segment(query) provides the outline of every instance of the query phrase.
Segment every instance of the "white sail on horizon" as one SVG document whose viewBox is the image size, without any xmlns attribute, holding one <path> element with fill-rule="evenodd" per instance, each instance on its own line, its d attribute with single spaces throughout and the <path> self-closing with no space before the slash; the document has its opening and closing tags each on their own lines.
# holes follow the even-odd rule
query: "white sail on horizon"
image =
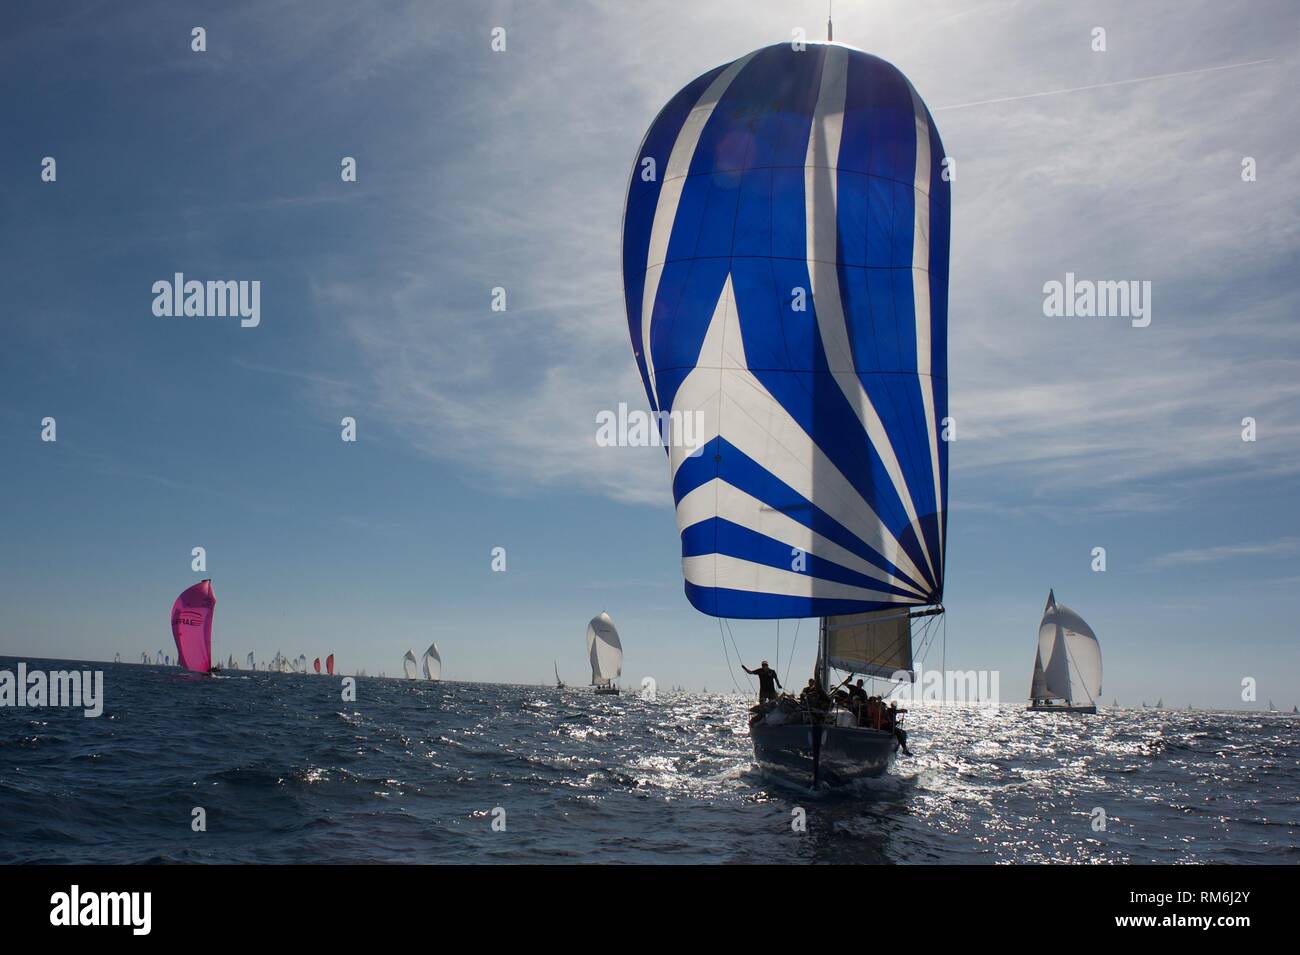
<svg viewBox="0 0 1300 955">
<path fill-rule="evenodd" d="M 621 642 L 617 629 L 608 614 L 603 611 L 589 622 L 586 634 L 587 649 L 592 671 L 592 685 L 607 684 L 620 676 L 623 657 Z"/>
<path fill-rule="evenodd" d="M 402 662 L 404 674 L 407 679 L 415 679 L 417 675 L 417 662 L 413 650 L 408 650 L 404 656 Z"/>
<path fill-rule="evenodd" d="M 425 652 L 423 658 L 423 672 L 425 679 L 429 680 L 436 681 L 441 679 L 441 659 L 436 642 L 430 644 L 429 648 Z"/>
<path fill-rule="evenodd" d="M 1041 621 L 1030 699 L 1060 699 L 1070 703 L 1083 702 L 1096 703 L 1102 689 L 1102 665 L 1099 642 L 1094 632 L 1078 613 L 1054 600 L 1054 592 L 1049 591 L 1048 601 Z"/>
</svg>

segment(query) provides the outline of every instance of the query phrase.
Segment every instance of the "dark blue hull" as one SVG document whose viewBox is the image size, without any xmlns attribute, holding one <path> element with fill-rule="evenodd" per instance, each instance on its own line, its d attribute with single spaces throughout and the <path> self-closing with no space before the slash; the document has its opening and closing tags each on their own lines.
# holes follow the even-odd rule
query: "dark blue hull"
<svg viewBox="0 0 1300 955">
<path fill-rule="evenodd" d="M 819 747 L 818 782 L 829 785 L 843 785 L 859 779 L 880 776 L 888 770 L 898 750 L 898 743 L 892 733 L 868 728 L 827 725 L 791 724 L 771 726 L 760 723 L 750 727 L 756 762 L 764 769 L 803 785 L 812 785 L 814 764 L 813 756 L 814 732 L 820 734 Z"/>
</svg>

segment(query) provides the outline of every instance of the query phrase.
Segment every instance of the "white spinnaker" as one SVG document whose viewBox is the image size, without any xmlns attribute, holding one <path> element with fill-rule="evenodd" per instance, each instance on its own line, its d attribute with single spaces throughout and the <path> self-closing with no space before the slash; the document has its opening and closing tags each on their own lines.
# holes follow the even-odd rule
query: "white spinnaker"
<svg viewBox="0 0 1300 955">
<path fill-rule="evenodd" d="M 1095 703 L 1101 693 L 1102 670 L 1099 643 L 1095 634 L 1086 622 L 1072 609 L 1053 601 L 1049 605 L 1040 624 L 1039 641 L 1039 654 L 1044 661 L 1043 672 L 1047 698 L 1058 698 L 1077 703 Z"/>
<path fill-rule="evenodd" d="M 587 647 L 592 671 L 592 684 L 609 682 L 620 676 L 623 654 L 621 643 L 616 627 L 607 613 L 603 612 L 590 621 L 586 634 Z"/>
<path fill-rule="evenodd" d="M 417 675 L 417 661 L 412 649 L 408 650 L 404 656 L 402 663 L 403 667 L 403 671 L 407 679 L 415 679 Z"/>
<path fill-rule="evenodd" d="M 431 644 L 424 654 L 423 659 L 423 673 L 426 680 L 441 680 L 441 660 L 439 652 L 435 642 Z"/>
</svg>

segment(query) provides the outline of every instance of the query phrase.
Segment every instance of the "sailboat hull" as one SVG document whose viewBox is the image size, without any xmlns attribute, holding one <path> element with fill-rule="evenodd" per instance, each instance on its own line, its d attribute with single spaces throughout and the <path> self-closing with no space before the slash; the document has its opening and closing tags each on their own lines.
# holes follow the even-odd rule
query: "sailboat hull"
<svg viewBox="0 0 1300 955">
<path fill-rule="evenodd" d="M 820 733 L 819 781 L 831 785 L 844 785 L 858 779 L 876 777 L 885 773 L 893 762 L 898 748 L 897 740 L 891 733 L 863 727 L 800 724 L 772 725 L 758 724 L 750 727 L 756 761 L 763 769 L 804 785 L 811 785 L 813 778 L 813 733 Z"/>
<path fill-rule="evenodd" d="M 1026 709 L 1030 712 L 1056 712 L 1086 714 L 1096 714 L 1097 710 L 1096 705 L 1054 704 L 1043 704 L 1031 703 Z"/>
</svg>

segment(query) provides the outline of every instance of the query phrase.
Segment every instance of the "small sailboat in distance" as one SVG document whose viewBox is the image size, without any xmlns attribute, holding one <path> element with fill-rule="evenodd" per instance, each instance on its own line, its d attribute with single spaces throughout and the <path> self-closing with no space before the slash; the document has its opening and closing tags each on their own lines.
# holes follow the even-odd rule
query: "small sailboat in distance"
<svg viewBox="0 0 1300 955">
<path fill-rule="evenodd" d="M 403 670 L 404 674 L 407 679 L 415 679 L 417 675 L 417 661 L 412 649 L 408 650 L 404 656 L 402 662 Z"/>
<path fill-rule="evenodd" d="M 147 652 L 142 652 L 141 657 L 141 664 L 145 665 L 149 664 L 150 660 L 149 656 Z"/>
<path fill-rule="evenodd" d="M 207 674 L 212 670 L 211 647 L 211 636 L 214 610 L 216 601 L 209 578 L 186 589 L 175 600 L 171 614 L 171 627 L 178 653 L 179 665 L 192 672 Z"/>
<path fill-rule="evenodd" d="M 115 655 L 114 663 L 116 664 L 121 662 L 121 655 L 118 651 Z"/>
<path fill-rule="evenodd" d="M 558 673 L 558 666 L 557 662 L 553 661 L 553 663 L 555 670 L 556 688 L 565 689 L 565 685 L 561 679 Z"/>
<path fill-rule="evenodd" d="M 316 657 L 313 662 L 313 669 L 316 674 L 321 674 L 321 661 L 319 657 Z"/>
<path fill-rule="evenodd" d="M 1100 695 L 1102 670 L 1099 643 L 1095 634 L 1085 621 L 1073 610 L 1055 601 L 1054 591 L 1050 591 L 1040 627 L 1031 687 L 1029 711 L 1052 711 L 1074 713 L 1096 713 L 1096 699 Z"/>
<path fill-rule="evenodd" d="M 327 656 L 326 663 L 326 671 L 328 675 L 334 675 L 334 654 L 332 653 Z M 364 671 L 362 671 L 362 675 L 364 675 Z"/>
<path fill-rule="evenodd" d="M 591 684 L 599 695 L 617 695 L 620 691 L 612 681 L 620 676 L 623 652 L 619 635 L 611 618 L 603 611 L 589 622 L 586 634 L 586 642 L 592 673 Z"/>
<path fill-rule="evenodd" d="M 430 645 L 423 655 L 422 666 L 424 678 L 431 681 L 439 681 L 441 677 L 441 659 L 435 642 Z"/>
<path fill-rule="evenodd" d="M 255 657 L 253 652 L 248 652 L 246 659 L 246 665 L 250 671 L 255 671 L 256 669 Z"/>
<path fill-rule="evenodd" d="M 1156 709 L 1163 709 L 1163 699 L 1159 697 L 1155 706 Z"/>
</svg>

